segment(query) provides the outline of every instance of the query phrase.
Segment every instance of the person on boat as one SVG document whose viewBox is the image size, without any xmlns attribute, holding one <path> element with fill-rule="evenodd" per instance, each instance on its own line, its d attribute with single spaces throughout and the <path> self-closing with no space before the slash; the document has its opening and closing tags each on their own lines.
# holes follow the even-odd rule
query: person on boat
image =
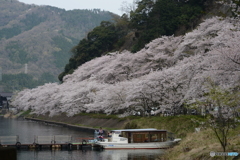
<svg viewBox="0 0 240 160">
<path fill-rule="evenodd" d="M 112 131 L 111 131 L 109 132 L 108 132 L 107 136 L 108 138 L 109 143 L 112 139 L 111 140 L 112 135 Z"/>
<path fill-rule="evenodd" d="M 101 126 L 100 129 L 98 131 L 98 139 L 101 141 L 103 141 L 103 137 L 104 131 Z"/>
<path fill-rule="evenodd" d="M 104 131 L 101 126 L 99 130 L 98 129 L 98 134 L 101 135 L 105 134 L 104 133 Z"/>
<path fill-rule="evenodd" d="M 108 132 L 108 137 L 112 137 L 112 132 Z"/>
</svg>

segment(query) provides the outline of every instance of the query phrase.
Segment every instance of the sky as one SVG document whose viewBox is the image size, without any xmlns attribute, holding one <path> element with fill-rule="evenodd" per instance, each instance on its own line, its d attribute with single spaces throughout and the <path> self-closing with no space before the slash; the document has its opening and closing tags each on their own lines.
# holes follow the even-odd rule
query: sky
<svg viewBox="0 0 240 160">
<path fill-rule="evenodd" d="M 99 8 L 102 10 L 109 11 L 119 15 L 122 15 L 123 13 L 120 9 L 124 1 L 128 2 L 126 3 L 131 3 L 134 1 L 132 0 L 19 0 L 19 2 L 22 2 L 26 4 L 44 5 L 48 5 L 64 9 L 68 10 L 79 9 L 90 9 Z"/>
</svg>

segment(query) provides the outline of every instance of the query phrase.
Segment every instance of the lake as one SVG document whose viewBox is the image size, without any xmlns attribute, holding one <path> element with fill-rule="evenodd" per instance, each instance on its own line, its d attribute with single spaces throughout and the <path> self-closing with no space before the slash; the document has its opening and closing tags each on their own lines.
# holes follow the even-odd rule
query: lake
<svg viewBox="0 0 240 160">
<path fill-rule="evenodd" d="M 32 150 L 22 149 L 17 151 L 17 156 L 18 160 L 155 160 L 159 156 L 164 153 L 164 150 L 157 149 L 145 150 L 94 150 L 90 148 L 83 150 L 74 150 L 70 151 L 66 150 L 59 150 L 61 149 L 55 150 L 46 149 L 40 150 Z M 93 137 L 93 133 L 88 130 L 85 131 L 71 128 L 65 127 L 58 125 L 52 125 L 41 122 L 30 121 L 22 118 L 14 119 L 7 119 L 1 116 L 0 117 L 0 136 L 14 136 L 19 135 L 19 141 L 23 144 L 33 144 L 35 136 L 42 136 L 65 135 L 72 135 L 73 139 L 77 139 L 83 137 Z"/>
</svg>

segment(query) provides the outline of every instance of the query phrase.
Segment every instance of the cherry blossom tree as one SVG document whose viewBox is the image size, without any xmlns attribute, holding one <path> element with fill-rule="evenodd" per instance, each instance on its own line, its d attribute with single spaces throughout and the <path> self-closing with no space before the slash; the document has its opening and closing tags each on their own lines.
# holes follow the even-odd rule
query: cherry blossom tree
<svg viewBox="0 0 240 160">
<path fill-rule="evenodd" d="M 183 36 L 165 36 L 155 39 L 138 52 L 133 54 L 128 51 L 116 52 L 96 58 L 84 64 L 75 70 L 73 74 L 64 76 L 62 84 L 52 83 L 46 84 L 33 89 L 27 89 L 18 93 L 11 104 L 21 110 L 30 110 L 34 113 L 39 114 L 48 114 L 51 116 L 65 112 L 69 116 L 83 112 L 99 112 L 109 114 L 120 114 L 123 116 L 131 115 L 133 111 L 140 111 L 145 114 L 145 112 L 153 108 L 157 109 L 155 113 L 162 113 L 167 110 L 173 114 L 179 114 L 183 108 L 184 104 L 191 104 L 197 101 L 206 101 L 204 95 L 208 92 L 208 88 L 204 85 L 207 79 L 211 78 L 216 84 L 224 89 L 230 88 L 234 89 L 240 86 L 240 55 L 238 44 L 240 41 L 240 22 L 233 18 L 213 17 L 204 21 L 194 30 Z"/>
</svg>

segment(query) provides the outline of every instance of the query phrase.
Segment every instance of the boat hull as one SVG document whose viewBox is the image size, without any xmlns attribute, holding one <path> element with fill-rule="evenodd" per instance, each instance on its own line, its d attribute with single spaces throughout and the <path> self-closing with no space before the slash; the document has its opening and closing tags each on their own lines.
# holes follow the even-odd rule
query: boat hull
<svg viewBox="0 0 240 160">
<path fill-rule="evenodd" d="M 174 142 L 172 141 L 167 141 L 165 142 L 157 142 L 141 143 L 125 143 L 119 144 L 121 143 L 102 142 L 98 142 L 93 145 L 93 147 L 97 147 L 107 149 L 164 149 L 171 148 L 174 144 Z"/>
</svg>

